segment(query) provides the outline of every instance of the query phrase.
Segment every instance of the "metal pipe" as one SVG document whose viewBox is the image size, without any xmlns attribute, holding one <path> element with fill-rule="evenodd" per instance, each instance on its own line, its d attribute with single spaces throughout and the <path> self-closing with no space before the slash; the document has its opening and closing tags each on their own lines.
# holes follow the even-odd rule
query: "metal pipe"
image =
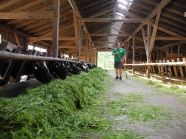
<svg viewBox="0 0 186 139">
<path fill-rule="evenodd" d="M 49 61 L 62 61 L 69 62 L 78 63 L 78 61 L 75 61 L 63 59 L 51 57 L 36 56 L 31 55 L 21 54 L 10 53 L 12 52 L 10 52 L 0 51 L 0 59 L 8 59 L 23 60 L 34 60 Z"/>
</svg>

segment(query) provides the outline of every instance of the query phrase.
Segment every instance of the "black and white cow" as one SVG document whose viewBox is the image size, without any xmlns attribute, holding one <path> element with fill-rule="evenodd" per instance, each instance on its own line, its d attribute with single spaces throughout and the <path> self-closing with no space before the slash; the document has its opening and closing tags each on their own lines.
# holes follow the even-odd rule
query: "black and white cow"
<svg viewBox="0 0 186 139">
<path fill-rule="evenodd" d="M 87 73 L 89 70 L 89 68 L 87 64 L 82 62 L 78 62 L 76 66 L 78 67 L 83 71 Z"/>
<path fill-rule="evenodd" d="M 69 73 L 68 72 L 67 66 L 66 66 L 65 62 L 61 62 L 57 61 L 58 62 L 49 61 L 51 62 L 47 62 L 49 63 L 47 64 L 50 72 L 50 74 L 51 72 L 54 77 L 56 73 L 57 77 L 58 75 L 57 79 L 58 77 L 64 80 L 65 79 L 66 79 Z"/>
<path fill-rule="evenodd" d="M 44 61 L 26 61 L 23 69 L 22 70 L 21 75 L 28 75 L 33 74 L 35 78 L 39 81 L 43 83 L 48 83 L 54 79 L 50 72 L 49 71 Z M 0 74 L 2 78 L 5 75 L 11 60 L 7 59 L 0 59 Z M 23 63 L 23 61 L 21 60 L 14 60 L 13 59 L 14 63 L 13 69 L 10 75 L 11 75 L 15 80 Z M 15 52 L 16 48 L 9 46 L 7 42 L 7 47 L 5 47 L 4 42 L 6 41 L 2 41 L 4 46 L 0 45 L 0 50 L 2 50 L 10 52 Z M 31 52 L 29 51 L 23 51 L 24 54 L 28 54 Z M 1 85 L 5 85 L 4 84 L 2 80 L 2 84 L 0 84 Z M 34 51 L 31 53 L 36 53 L 36 51 Z M 40 55 L 38 54 L 37 54 L 35 55 Z"/>
<path fill-rule="evenodd" d="M 82 70 L 78 67 L 76 63 L 70 62 L 69 65 L 69 72 L 73 74 L 79 74 L 81 71 Z"/>
<path fill-rule="evenodd" d="M 95 64 L 87 63 L 87 64 L 90 70 L 91 69 L 97 67 Z"/>
</svg>

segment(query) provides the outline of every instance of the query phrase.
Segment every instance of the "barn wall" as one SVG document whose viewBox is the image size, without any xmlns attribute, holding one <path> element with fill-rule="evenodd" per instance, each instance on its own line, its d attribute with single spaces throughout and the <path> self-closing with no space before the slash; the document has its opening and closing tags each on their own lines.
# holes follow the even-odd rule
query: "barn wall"
<svg viewBox="0 0 186 139">
<path fill-rule="evenodd" d="M 0 29 L 1 39 L 7 40 L 8 41 L 12 43 L 12 44 L 19 45 L 25 48 L 27 48 L 27 45 L 26 38 L 16 34 L 12 32 L 6 30 Z M 16 39 L 14 35 L 17 35 L 19 44 L 17 44 Z"/>
</svg>

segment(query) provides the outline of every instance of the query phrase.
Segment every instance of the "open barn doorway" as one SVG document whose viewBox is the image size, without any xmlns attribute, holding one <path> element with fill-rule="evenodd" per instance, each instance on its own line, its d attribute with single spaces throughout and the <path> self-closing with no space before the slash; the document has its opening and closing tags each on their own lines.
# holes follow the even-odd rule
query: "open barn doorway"
<svg viewBox="0 0 186 139">
<path fill-rule="evenodd" d="M 98 67 L 104 68 L 102 69 L 113 70 L 114 68 L 114 57 L 112 56 L 112 52 L 98 52 L 98 65 L 97 63 Z"/>
</svg>

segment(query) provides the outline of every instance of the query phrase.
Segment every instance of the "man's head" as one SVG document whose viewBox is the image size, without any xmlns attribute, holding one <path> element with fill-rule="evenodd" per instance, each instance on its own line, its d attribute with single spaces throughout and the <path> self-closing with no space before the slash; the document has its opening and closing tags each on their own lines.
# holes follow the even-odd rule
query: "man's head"
<svg viewBox="0 0 186 139">
<path fill-rule="evenodd" d="M 119 42 L 117 42 L 117 48 L 120 49 L 121 47 L 121 43 Z"/>
</svg>

